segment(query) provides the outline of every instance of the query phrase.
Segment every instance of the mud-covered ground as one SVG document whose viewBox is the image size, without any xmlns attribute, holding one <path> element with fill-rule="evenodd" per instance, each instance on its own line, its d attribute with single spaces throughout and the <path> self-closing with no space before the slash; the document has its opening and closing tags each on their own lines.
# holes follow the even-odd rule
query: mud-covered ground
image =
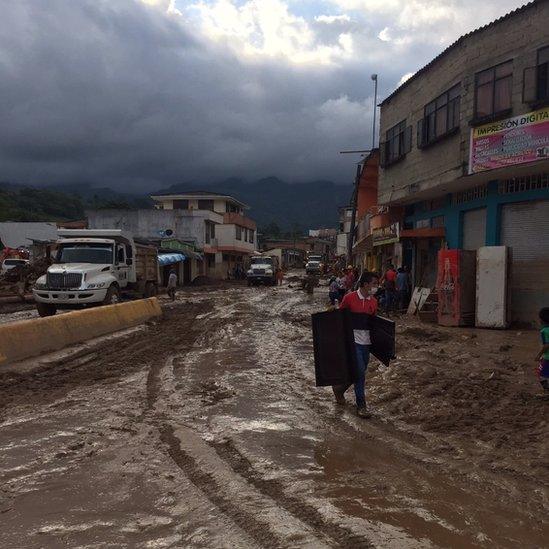
<svg viewBox="0 0 549 549">
<path fill-rule="evenodd" d="M 0 376 L 0 525 L 4 547 L 206 547 L 547 547 L 548 492 L 547 413 L 549 402 L 541 396 L 534 376 L 536 333 L 444 329 L 405 318 L 398 319 L 398 358 L 388 369 L 372 361 L 368 374 L 368 396 L 375 417 L 363 421 L 355 416 L 350 393 L 346 408 L 335 406 L 330 390 L 314 388 L 310 313 L 324 308 L 325 289 L 309 296 L 292 288 L 250 288 L 236 286 L 195 289 L 180 293 L 176 304 L 165 304 L 165 318 L 125 335 L 82 347 L 55 360 L 44 358 L 29 367 L 7 367 Z"/>
</svg>

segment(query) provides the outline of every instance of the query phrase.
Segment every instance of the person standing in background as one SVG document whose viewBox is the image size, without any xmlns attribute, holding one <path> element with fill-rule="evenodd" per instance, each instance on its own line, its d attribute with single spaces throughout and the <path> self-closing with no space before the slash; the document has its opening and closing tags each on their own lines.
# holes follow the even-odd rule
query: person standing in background
<svg viewBox="0 0 549 549">
<path fill-rule="evenodd" d="M 541 347 L 536 357 L 536 361 L 539 361 L 538 374 L 538 378 L 542 387 L 546 393 L 549 393 L 549 307 L 545 307 L 540 310 L 539 315 L 541 326 L 540 334 L 541 338 Z"/>
<path fill-rule="evenodd" d="M 337 280 L 338 290 L 339 296 L 338 296 L 340 303 L 346 293 L 345 282 L 345 273 L 341 270 L 338 274 Z"/>
<path fill-rule="evenodd" d="M 409 276 L 405 268 L 397 268 L 396 284 L 396 288 L 397 304 L 398 309 L 402 310 L 407 307 L 408 302 L 408 298 L 410 287 L 410 283 Z"/>
<path fill-rule="evenodd" d="M 384 275 L 382 280 L 385 291 L 385 308 L 387 312 L 395 308 L 396 294 L 396 281 L 397 273 L 395 270 L 393 265 L 389 262 L 387 265 L 387 269 Z"/>
<path fill-rule="evenodd" d="M 177 280 L 177 276 L 175 268 L 172 268 L 169 275 L 167 289 L 168 294 L 172 301 L 175 301 L 176 294 Z"/>
</svg>

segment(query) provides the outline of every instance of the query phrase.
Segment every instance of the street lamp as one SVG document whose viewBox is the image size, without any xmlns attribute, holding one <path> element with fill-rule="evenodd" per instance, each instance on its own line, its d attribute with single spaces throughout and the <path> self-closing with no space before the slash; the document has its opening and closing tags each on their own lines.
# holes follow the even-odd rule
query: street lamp
<svg viewBox="0 0 549 549">
<path fill-rule="evenodd" d="M 374 95 L 373 116 L 373 120 L 372 143 L 372 149 L 376 148 L 375 147 L 375 138 L 376 122 L 377 100 L 377 90 L 378 78 L 377 74 L 373 74 L 372 73 L 371 78 L 374 82 Z"/>
</svg>

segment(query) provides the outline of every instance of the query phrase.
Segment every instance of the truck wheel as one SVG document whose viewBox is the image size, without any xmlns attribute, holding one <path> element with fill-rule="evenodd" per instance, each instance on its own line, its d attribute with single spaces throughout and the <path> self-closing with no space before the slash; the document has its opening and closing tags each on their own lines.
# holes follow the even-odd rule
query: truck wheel
<svg viewBox="0 0 549 549">
<path fill-rule="evenodd" d="M 46 317 L 55 315 L 57 310 L 56 306 L 52 304 L 44 303 L 40 302 L 36 302 L 36 305 L 37 311 L 40 317 Z"/>
<path fill-rule="evenodd" d="M 152 282 L 148 282 L 145 287 L 144 296 L 146 298 L 153 297 L 157 295 L 157 285 Z"/>
<path fill-rule="evenodd" d="M 120 293 L 118 287 L 114 285 L 111 285 L 108 290 L 103 302 L 104 305 L 108 305 L 115 304 L 120 302 Z"/>
</svg>

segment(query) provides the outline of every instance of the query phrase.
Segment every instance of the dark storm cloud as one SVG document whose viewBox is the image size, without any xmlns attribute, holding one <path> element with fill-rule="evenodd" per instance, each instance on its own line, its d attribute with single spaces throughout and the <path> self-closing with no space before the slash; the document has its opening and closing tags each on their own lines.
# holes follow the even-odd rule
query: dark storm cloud
<svg viewBox="0 0 549 549">
<path fill-rule="evenodd" d="M 321 177 L 348 182 L 353 176 L 352 160 L 337 155 L 342 148 L 362 148 L 371 143 L 371 82 L 368 75 L 374 70 L 359 59 L 337 66 L 294 64 L 279 58 L 251 59 L 246 62 L 221 44 L 208 41 L 180 18 L 131 0 L 47 0 L 4 0 L 0 25 L 0 119 L 0 180 L 27 183 L 87 182 L 112 186 L 120 190 L 150 189 L 182 181 L 208 181 L 236 175 L 250 178 L 274 175 L 295 181 Z M 398 65 L 384 70 L 385 80 L 394 84 L 406 70 Z"/>
</svg>

